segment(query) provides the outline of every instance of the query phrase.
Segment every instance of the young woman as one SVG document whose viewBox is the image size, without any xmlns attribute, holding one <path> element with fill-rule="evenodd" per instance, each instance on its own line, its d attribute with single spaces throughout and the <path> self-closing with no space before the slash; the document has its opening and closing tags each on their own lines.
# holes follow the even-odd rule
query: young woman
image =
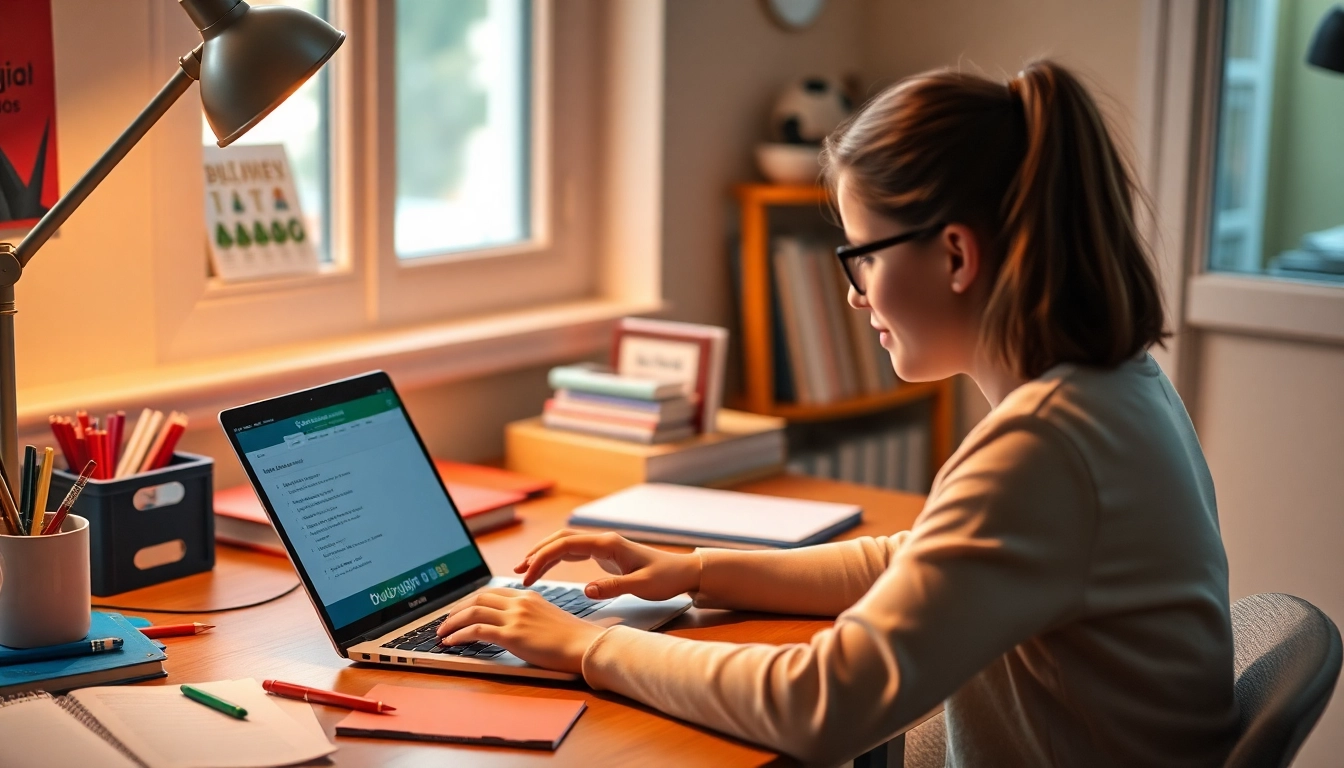
<svg viewBox="0 0 1344 768">
<path fill-rule="evenodd" d="M 948 765 L 1220 766 L 1236 731 L 1226 559 L 1218 528 L 1212 481 L 1188 415 L 1168 380 L 1146 350 L 1164 336 L 1159 288 L 1134 222 L 1134 185 L 1093 101 L 1074 76 L 1057 64 L 1041 60 L 1005 84 L 950 71 L 909 78 L 876 98 L 826 142 L 825 169 L 850 243 L 838 252 L 851 282 L 849 303 L 868 312 L 900 377 L 915 382 L 968 373 L 994 407 L 939 473 L 913 531 L 789 551 L 667 553 L 606 534 L 559 533 L 538 544 L 517 569 L 530 584 L 560 560 L 595 558 L 615 576 L 590 583 L 588 595 L 605 598 L 628 592 L 655 600 L 690 591 L 699 606 L 838 616 L 834 625 L 805 644 L 778 647 L 702 642 L 579 621 L 528 592 L 494 591 L 457 610 L 438 630 L 452 642 L 496 642 L 533 663 L 582 673 L 593 688 L 614 690 L 663 711 L 819 763 L 836 763 L 863 752 L 944 703 Z"/>
</svg>

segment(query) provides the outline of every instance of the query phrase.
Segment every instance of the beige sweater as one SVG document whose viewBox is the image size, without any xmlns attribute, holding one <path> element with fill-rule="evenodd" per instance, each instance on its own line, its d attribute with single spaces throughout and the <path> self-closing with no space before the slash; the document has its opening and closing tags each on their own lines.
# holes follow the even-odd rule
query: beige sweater
<svg viewBox="0 0 1344 768">
<path fill-rule="evenodd" d="M 787 551 L 700 550 L 704 568 L 696 605 L 839 617 L 807 644 L 779 646 L 702 642 L 615 626 L 600 636 L 583 659 L 584 677 L 593 688 L 612 690 L 687 720 L 778 749 L 812 763 L 836 764 L 883 742 L 922 714 L 945 701 L 949 765 L 1209 766 L 1222 764 L 1236 724 L 1226 559 L 1219 533 L 1211 478 L 1187 413 L 1170 383 L 1150 356 L 1108 371 L 1061 365 L 1014 391 L 971 433 L 936 478 L 926 506 L 909 532 Z"/>
</svg>

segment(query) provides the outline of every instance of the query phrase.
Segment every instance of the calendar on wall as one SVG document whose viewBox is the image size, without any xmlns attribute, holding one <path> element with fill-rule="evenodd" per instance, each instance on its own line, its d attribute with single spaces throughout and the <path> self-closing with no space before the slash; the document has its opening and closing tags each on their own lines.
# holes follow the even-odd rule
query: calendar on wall
<svg viewBox="0 0 1344 768">
<path fill-rule="evenodd" d="M 282 144 L 232 146 L 227 148 L 204 146 L 205 196 L 207 234 L 211 264 L 215 275 L 228 283 L 279 276 L 315 273 L 319 271 L 319 258 L 300 206 L 288 157 Z"/>
</svg>

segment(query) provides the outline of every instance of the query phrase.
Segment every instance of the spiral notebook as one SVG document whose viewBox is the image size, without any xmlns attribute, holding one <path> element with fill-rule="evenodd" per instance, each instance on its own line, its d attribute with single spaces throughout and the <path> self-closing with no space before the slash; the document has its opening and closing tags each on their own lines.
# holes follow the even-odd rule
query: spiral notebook
<svg viewBox="0 0 1344 768">
<path fill-rule="evenodd" d="M 176 686 L 86 688 L 58 698 L 44 692 L 22 694 L 0 700 L 0 734 L 23 734 L 23 738 L 6 738 L 0 752 L 0 764 L 60 768 L 201 768 L 205 766 L 243 768 L 290 765 L 319 758 L 335 751 L 307 703 L 267 696 L 255 679 L 196 684 L 248 710 L 247 720 L 234 719 L 185 698 Z"/>
</svg>

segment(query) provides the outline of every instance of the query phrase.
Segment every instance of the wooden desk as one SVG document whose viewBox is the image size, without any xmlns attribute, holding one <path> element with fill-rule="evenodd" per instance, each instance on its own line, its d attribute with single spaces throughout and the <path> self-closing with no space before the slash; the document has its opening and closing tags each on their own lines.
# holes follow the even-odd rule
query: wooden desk
<svg viewBox="0 0 1344 768">
<path fill-rule="evenodd" d="M 199 636 L 167 639 L 169 677 L 144 684 L 175 684 L 237 678 L 273 678 L 361 695 L 379 682 L 426 687 L 450 687 L 503 694 L 586 699 L 589 707 L 555 753 L 473 746 L 459 746 L 358 738 L 335 739 L 339 749 L 330 759 L 338 766 L 521 766 L 525 765 L 632 766 L 677 765 L 754 766 L 792 763 L 787 757 L 663 715 L 618 695 L 590 690 L 582 682 L 556 683 L 415 671 L 356 664 L 337 656 L 307 598 L 301 590 L 264 606 L 223 614 L 169 617 L 139 610 L 160 623 L 198 620 L 217 625 L 215 630 Z M 215 571 L 95 601 L 104 604 L 182 609 L 243 604 L 278 594 L 298 580 L 286 559 L 220 545 Z M 923 497 L 804 477 L 781 476 L 744 485 L 739 489 L 763 494 L 856 503 L 864 508 L 864 523 L 841 538 L 886 534 L 909 528 L 921 507 Z M 808 618 L 694 609 L 664 628 L 673 635 L 697 639 L 780 644 L 805 641 L 830 622 Z M 508 573 L 536 540 L 562 527 L 570 510 L 586 498 L 558 494 L 520 506 L 521 524 L 484 535 L 478 541 L 493 572 Z M 583 582 L 604 573 L 590 561 L 559 564 L 547 577 Z M 317 715 L 330 738 L 346 711 L 315 705 Z"/>
</svg>

